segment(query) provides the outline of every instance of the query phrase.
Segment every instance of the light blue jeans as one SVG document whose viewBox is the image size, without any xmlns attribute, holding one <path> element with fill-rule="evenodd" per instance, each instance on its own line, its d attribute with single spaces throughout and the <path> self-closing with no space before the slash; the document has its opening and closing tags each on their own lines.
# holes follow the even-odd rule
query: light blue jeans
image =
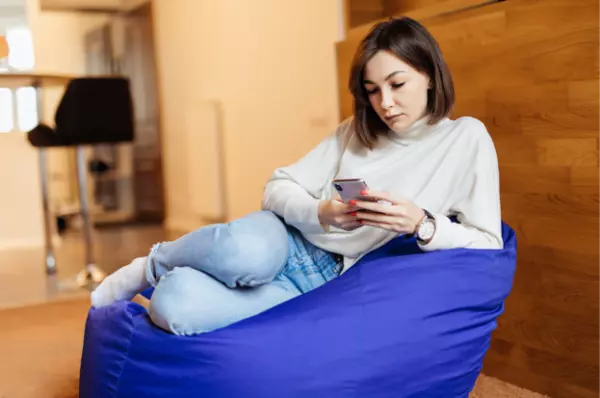
<svg viewBox="0 0 600 398">
<path fill-rule="evenodd" d="M 185 235 L 174 241 L 159 243 L 153 247 L 148 257 L 146 276 L 150 284 L 155 287 L 151 300 L 149 313 L 152 321 L 160 327 L 177 335 L 189 335 L 212 331 L 257 314 L 322 285 L 338 276 L 342 266 L 342 257 L 318 248 L 307 241 L 297 229 L 286 225 L 273 213 L 267 211 L 253 212 L 228 224 L 218 224 L 206 226 Z"/>
</svg>

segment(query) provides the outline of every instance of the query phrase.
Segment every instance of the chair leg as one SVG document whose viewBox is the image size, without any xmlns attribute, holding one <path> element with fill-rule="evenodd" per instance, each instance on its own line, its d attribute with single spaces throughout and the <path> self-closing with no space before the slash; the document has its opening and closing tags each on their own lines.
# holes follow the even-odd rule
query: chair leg
<svg viewBox="0 0 600 398">
<path fill-rule="evenodd" d="M 85 249 L 85 269 L 80 272 L 76 277 L 76 281 L 79 286 L 84 286 L 93 283 L 99 283 L 104 279 L 105 273 L 95 265 L 93 250 L 91 224 L 90 225 L 87 197 L 87 188 L 86 167 L 85 150 L 85 146 L 77 146 L 77 174 L 79 191 L 80 207 L 80 212 L 83 223 L 83 230 Z"/>
</svg>

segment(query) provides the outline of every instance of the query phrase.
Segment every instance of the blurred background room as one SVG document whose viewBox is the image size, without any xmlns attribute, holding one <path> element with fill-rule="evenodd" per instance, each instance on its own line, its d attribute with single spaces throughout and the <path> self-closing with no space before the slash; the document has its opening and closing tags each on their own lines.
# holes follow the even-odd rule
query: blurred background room
<svg viewBox="0 0 600 398">
<path fill-rule="evenodd" d="M 516 278 L 473 396 L 487 398 L 515 397 L 598 398 L 599 226 L 598 221 L 599 39 L 599 6 L 597 0 L 252 0 L 0 0 L 0 318 L 0 397 L 76 397 L 81 348 L 91 282 L 146 254 L 154 243 L 173 238 L 208 223 L 228 221 L 260 208 L 263 186 L 275 168 L 296 161 L 352 113 L 352 99 L 347 86 L 351 58 L 359 41 L 376 21 L 405 14 L 424 23 L 437 38 L 453 74 L 458 99 L 452 118 L 468 115 L 483 120 L 493 138 L 499 158 L 503 220 L 516 230 L 519 244 Z M 128 79 L 133 106 L 133 140 L 38 147 L 31 144 L 27 135 L 41 123 L 54 127 L 57 108 L 66 101 L 65 90 L 74 78 L 114 76 Z"/>
</svg>

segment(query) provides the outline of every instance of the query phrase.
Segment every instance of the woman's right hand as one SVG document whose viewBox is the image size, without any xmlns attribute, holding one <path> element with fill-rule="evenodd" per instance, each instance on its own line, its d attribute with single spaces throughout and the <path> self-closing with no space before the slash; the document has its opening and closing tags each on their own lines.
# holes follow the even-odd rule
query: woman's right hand
<svg viewBox="0 0 600 398">
<path fill-rule="evenodd" d="M 347 204 L 340 200 L 335 199 L 331 200 L 323 200 L 319 202 L 318 209 L 318 215 L 319 219 L 322 224 L 330 225 L 344 230 L 349 231 L 356 229 L 362 225 L 357 217 L 355 212 L 359 209 L 357 206 Z"/>
</svg>

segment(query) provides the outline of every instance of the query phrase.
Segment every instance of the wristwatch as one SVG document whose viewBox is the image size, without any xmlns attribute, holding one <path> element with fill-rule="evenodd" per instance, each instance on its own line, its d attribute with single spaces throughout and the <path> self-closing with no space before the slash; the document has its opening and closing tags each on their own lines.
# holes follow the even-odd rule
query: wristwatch
<svg viewBox="0 0 600 398">
<path fill-rule="evenodd" d="M 436 221 L 433 215 L 427 210 L 423 209 L 425 215 L 417 225 L 415 232 L 415 236 L 418 242 L 425 244 L 429 243 L 433 238 L 435 234 L 436 230 Z"/>
</svg>

